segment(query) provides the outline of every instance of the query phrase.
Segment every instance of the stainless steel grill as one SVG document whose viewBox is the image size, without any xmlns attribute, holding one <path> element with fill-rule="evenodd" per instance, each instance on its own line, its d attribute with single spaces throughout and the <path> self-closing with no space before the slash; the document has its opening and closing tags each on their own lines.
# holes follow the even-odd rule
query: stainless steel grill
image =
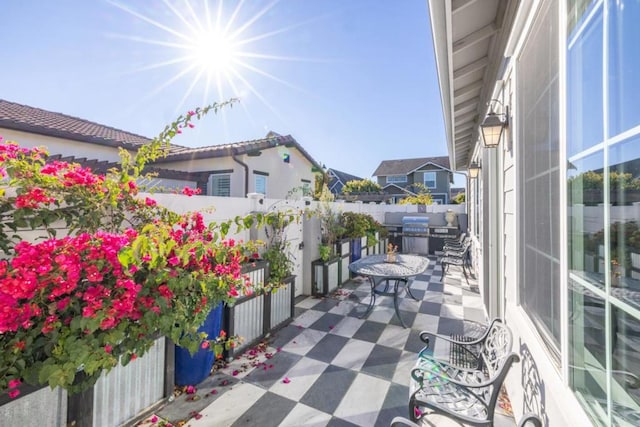
<svg viewBox="0 0 640 427">
<path fill-rule="evenodd" d="M 422 216 L 406 216 L 402 218 L 402 253 L 428 254 L 429 250 L 429 218 Z"/>
</svg>

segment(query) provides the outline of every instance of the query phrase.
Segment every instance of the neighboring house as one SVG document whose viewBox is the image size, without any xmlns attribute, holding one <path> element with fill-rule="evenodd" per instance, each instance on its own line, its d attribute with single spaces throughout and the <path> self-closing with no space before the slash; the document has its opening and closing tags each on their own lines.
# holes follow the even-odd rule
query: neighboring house
<svg viewBox="0 0 640 427">
<path fill-rule="evenodd" d="M 149 170 L 157 172 L 157 178 L 144 184 L 164 191 L 185 187 L 200 188 L 206 195 L 245 197 L 247 193 L 255 192 L 264 194 L 270 198 L 285 198 L 291 189 L 303 187 L 312 188 L 315 174 L 321 171 L 320 165 L 290 135 L 284 136 L 271 132 L 265 138 L 256 140 L 207 147 L 193 148 L 172 144 L 169 155 L 150 165 Z M 5 141 L 13 140 L 25 147 L 46 146 L 52 160 L 73 161 L 89 167 L 97 173 L 104 173 L 119 162 L 118 149 L 123 148 L 134 154 L 141 145 L 150 142 L 149 138 L 79 118 L 7 101 L 0 99 L 0 134 Z"/>
<path fill-rule="evenodd" d="M 408 159 L 388 160 L 383 160 L 373 174 L 377 179 L 378 184 L 382 187 L 385 193 L 396 202 L 408 195 L 416 194 L 417 190 L 412 184 L 421 184 L 428 188 L 434 203 L 447 204 L 450 200 L 450 187 L 453 182 L 453 174 L 450 168 L 448 156 L 441 157 L 429 157 Z"/>
<path fill-rule="evenodd" d="M 341 195 L 342 189 L 347 182 L 355 180 L 358 181 L 364 179 L 338 170 L 329 168 L 327 172 L 329 180 L 328 188 L 335 196 Z"/>
<path fill-rule="evenodd" d="M 473 259 L 488 318 L 502 317 L 513 332 L 513 350 L 520 355 L 520 363 L 511 367 L 505 385 L 517 420 L 526 412 L 537 412 L 545 426 L 639 426 L 640 420 L 640 242 L 637 182 L 623 182 L 621 174 L 638 181 L 640 153 L 640 67 L 638 44 L 640 36 L 640 1 L 495 0 L 457 1 L 428 0 L 445 127 L 452 170 L 465 171 L 473 164 L 482 166 L 478 177 L 470 179 L 467 197 L 471 235 L 474 246 Z M 490 111 L 489 102 L 506 126 L 496 148 L 483 147 L 480 127 Z"/>
<path fill-rule="evenodd" d="M 286 198 L 290 190 L 301 189 L 306 193 L 312 191 L 316 172 L 321 174 L 322 168 L 291 135 L 282 136 L 274 132 L 270 132 L 265 138 L 251 141 L 189 149 L 171 152 L 168 156 L 155 162 L 155 166 L 176 170 L 187 170 L 193 173 L 206 173 L 209 177 L 206 194 L 216 196 L 244 197 L 249 193 L 261 193 L 270 198 Z"/>
</svg>

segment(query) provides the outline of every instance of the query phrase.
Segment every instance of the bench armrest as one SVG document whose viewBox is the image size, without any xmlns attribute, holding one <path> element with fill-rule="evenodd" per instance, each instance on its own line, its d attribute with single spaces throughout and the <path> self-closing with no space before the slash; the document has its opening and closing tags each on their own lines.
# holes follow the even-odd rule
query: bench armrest
<svg viewBox="0 0 640 427">
<path fill-rule="evenodd" d="M 438 378 L 442 381 L 452 384 L 456 386 L 465 388 L 470 389 L 477 389 L 487 387 L 493 385 L 494 383 L 493 379 L 479 382 L 472 383 L 456 379 L 444 373 L 432 371 L 433 370 L 418 368 L 414 368 L 411 372 L 411 376 L 418 384 L 422 384 L 424 382 L 419 374 L 428 374 L 434 377 Z M 472 371 L 464 371 L 470 373 Z"/>
</svg>

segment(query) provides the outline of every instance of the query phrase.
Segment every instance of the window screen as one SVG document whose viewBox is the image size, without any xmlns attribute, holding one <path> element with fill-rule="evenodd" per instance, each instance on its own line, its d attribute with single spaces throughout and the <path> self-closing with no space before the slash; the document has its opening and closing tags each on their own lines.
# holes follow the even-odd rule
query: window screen
<svg viewBox="0 0 640 427">
<path fill-rule="evenodd" d="M 535 23 L 518 60 L 518 76 L 517 80 L 519 121 L 518 169 L 520 174 L 519 189 L 520 194 L 519 215 L 519 274 L 520 302 L 546 340 L 553 355 L 557 357 L 560 344 L 560 281 L 559 258 L 560 247 L 559 212 L 559 99 L 558 31 L 557 0 L 551 0 L 544 3 L 535 19 Z"/>
<path fill-rule="evenodd" d="M 215 196 L 230 197 L 230 178 L 231 178 L 229 174 L 222 174 L 218 175 L 211 175 L 210 179 L 211 187 L 210 195 Z"/>
</svg>

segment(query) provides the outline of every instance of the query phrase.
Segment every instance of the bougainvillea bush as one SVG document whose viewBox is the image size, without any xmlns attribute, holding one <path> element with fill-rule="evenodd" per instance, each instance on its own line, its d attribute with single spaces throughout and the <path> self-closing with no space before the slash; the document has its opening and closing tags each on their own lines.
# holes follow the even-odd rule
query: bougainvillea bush
<svg viewBox="0 0 640 427">
<path fill-rule="evenodd" d="M 100 176 L 78 165 L 61 162 L 46 163 L 47 153 L 42 148 L 26 149 L 13 142 L 1 142 L 0 147 L 0 171 L 4 186 L 0 193 L 0 345 L 0 392 L 16 397 L 22 382 L 60 386 L 74 392 L 94 384 L 101 373 L 121 363 L 126 364 L 146 352 L 158 336 L 164 335 L 193 352 L 200 347 L 220 351 L 221 340 L 207 341 L 197 330 L 212 307 L 251 290 L 247 278 L 241 274 L 241 263 L 253 249 L 251 242 L 236 242 L 227 235 L 264 219 L 249 217 L 206 225 L 199 213 L 179 215 L 161 207 L 151 197 L 140 197 L 136 183 L 143 175 L 146 164 L 164 154 L 172 137 L 211 110 L 217 111 L 221 104 L 215 104 L 180 117 L 134 156 L 121 149 L 121 168 Z M 23 240 L 24 230 L 36 230 L 42 238 Z"/>
</svg>

